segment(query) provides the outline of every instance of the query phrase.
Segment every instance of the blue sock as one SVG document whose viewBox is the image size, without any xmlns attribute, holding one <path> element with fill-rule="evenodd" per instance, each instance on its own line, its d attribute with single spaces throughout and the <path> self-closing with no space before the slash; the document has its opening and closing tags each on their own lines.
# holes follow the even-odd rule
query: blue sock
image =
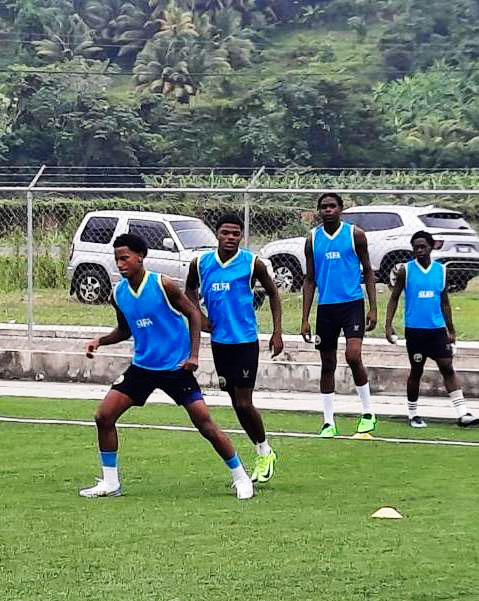
<svg viewBox="0 0 479 601">
<path fill-rule="evenodd" d="M 118 452 L 116 451 L 110 452 L 106 452 L 100 451 L 101 459 L 102 466 L 114 468 L 117 467 L 117 460 Z"/>
<path fill-rule="evenodd" d="M 241 464 L 241 462 L 236 452 L 231 459 L 225 460 L 225 462 L 228 468 L 233 469 L 238 468 Z"/>
</svg>

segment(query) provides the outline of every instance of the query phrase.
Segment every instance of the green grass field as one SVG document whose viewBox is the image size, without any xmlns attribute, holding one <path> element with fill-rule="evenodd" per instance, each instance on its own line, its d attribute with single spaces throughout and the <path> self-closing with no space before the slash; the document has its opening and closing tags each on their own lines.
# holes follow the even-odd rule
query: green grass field
<svg viewBox="0 0 479 601">
<path fill-rule="evenodd" d="M 250 501 L 240 502 L 232 495 L 226 468 L 197 433 L 132 429 L 120 431 L 121 461 L 125 497 L 93 500 L 77 497 L 78 487 L 92 484 L 98 469 L 94 427 L 0 424 L 2 459 L 0 466 L 0 583 L 2 601 L 111 600 L 118 601 L 263 600 L 394 601 L 473 601 L 479 599 L 475 569 L 478 558 L 477 448 L 275 437 L 273 441 L 280 457 L 276 477 Z M 91 419 L 96 402 L 1 398 L 0 413 L 5 416 Z M 278 431 L 318 432 L 319 415 L 264 411 L 267 428 Z M 183 411 L 173 406 L 149 406 L 129 412 L 123 422 L 183 425 L 188 423 Z M 451 425 L 431 425 L 426 432 L 429 439 L 478 440 L 478 431 L 461 431 Z M 425 436 L 396 421 L 382 421 L 378 434 L 402 437 Z M 372 520 L 369 515 L 381 505 L 394 505 L 404 516 L 403 520 Z M 221 425 L 238 427 L 230 409 L 212 408 L 213 415 Z M 245 463 L 250 463 L 254 456 L 245 436 L 232 435 Z M 353 420 L 342 418 L 338 423 L 343 434 L 353 432 Z"/>
<path fill-rule="evenodd" d="M 65 289 L 36 289 L 34 299 L 34 324 L 90 325 L 97 326 L 115 326 L 115 312 L 107 305 L 86 305 L 77 301 L 75 297 L 70 297 Z M 479 329 L 479 313 L 477 309 L 479 298 L 479 278 L 475 278 L 469 285 L 465 292 L 450 295 L 457 335 L 459 340 L 477 340 Z M 27 319 L 26 297 L 24 293 L 18 291 L 0 294 L 0 322 L 26 323 Z M 282 294 L 283 318 L 283 332 L 289 334 L 299 334 L 301 325 L 302 305 L 302 293 Z M 384 334 L 384 323 L 386 308 L 389 297 L 389 289 L 382 284 L 377 286 L 378 310 L 379 315 L 378 326 L 370 335 L 381 338 Z M 272 320 L 267 299 L 258 313 L 258 319 L 261 333 L 272 332 Z M 402 304 L 400 304 L 395 320 L 398 333 L 402 333 Z M 310 324 L 314 329 L 314 307 Z"/>
</svg>

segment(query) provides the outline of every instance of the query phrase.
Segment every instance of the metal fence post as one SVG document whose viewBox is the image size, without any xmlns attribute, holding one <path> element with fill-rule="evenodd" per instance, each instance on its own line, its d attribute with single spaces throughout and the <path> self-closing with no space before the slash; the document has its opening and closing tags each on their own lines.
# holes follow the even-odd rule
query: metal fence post
<svg viewBox="0 0 479 601">
<path fill-rule="evenodd" d="M 47 165 L 43 165 L 39 170 L 31 182 L 27 194 L 27 280 L 28 314 L 27 330 L 28 340 L 32 342 L 33 334 L 33 193 L 32 191 Z"/>
<path fill-rule="evenodd" d="M 249 249 L 250 235 L 250 201 L 248 191 L 256 182 L 261 176 L 265 172 L 265 168 L 263 165 L 252 178 L 250 182 L 246 188 L 246 192 L 244 194 L 244 244 L 245 248 Z"/>
<path fill-rule="evenodd" d="M 27 322 L 28 340 L 31 341 L 33 337 L 33 193 L 29 190 L 27 193 L 27 302 L 28 306 L 27 313 Z"/>
</svg>

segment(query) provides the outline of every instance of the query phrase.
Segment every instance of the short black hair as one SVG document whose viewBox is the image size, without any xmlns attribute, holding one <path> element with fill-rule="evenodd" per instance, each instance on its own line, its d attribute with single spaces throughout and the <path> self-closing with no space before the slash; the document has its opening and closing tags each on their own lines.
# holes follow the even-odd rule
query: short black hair
<svg viewBox="0 0 479 601">
<path fill-rule="evenodd" d="M 147 244 L 143 238 L 134 234 L 128 233 L 126 234 L 122 234 L 115 239 L 113 243 L 113 248 L 127 247 L 134 252 L 138 254 L 142 254 L 145 258 L 147 256 L 148 248 Z"/>
<path fill-rule="evenodd" d="M 340 208 L 343 209 L 343 199 L 337 194 L 333 192 L 325 192 L 327 193 L 322 193 L 319 197 L 317 201 L 317 209 L 320 210 L 322 200 L 325 198 L 330 197 L 336 200 Z"/>
<path fill-rule="evenodd" d="M 225 213 L 219 218 L 216 224 L 216 231 L 218 231 L 221 226 L 227 223 L 237 225 L 241 228 L 242 232 L 244 229 L 244 225 L 243 221 L 239 215 L 232 213 Z"/>
<path fill-rule="evenodd" d="M 433 249 L 435 245 L 435 241 L 433 237 L 429 232 L 423 231 L 422 230 L 414 233 L 410 241 L 411 245 L 412 245 L 414 241 L 420 238 L 422 238 L 426 240 L 429 245 L 430 245 Z"/>
</svg>

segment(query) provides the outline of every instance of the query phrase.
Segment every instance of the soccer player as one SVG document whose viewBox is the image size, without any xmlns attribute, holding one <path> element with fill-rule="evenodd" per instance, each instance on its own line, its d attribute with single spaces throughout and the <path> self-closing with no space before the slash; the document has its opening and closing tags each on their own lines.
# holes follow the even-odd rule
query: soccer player
<svg viewBox="0 0 479 601">
<path fill-rule="evenodd" d="M 259 280 L 268 295 L 273 319 L 273 332 L 268 346 L 274 358 L 283 350 L 281 330 L 281 304 L 277 288 L 268 273 L 265 264 L 253 253 L 239 247 L 243 234 L 243 222 L 236 214 L 225 214 L 217 221 L 216 230 L 218 249 L 205 254 L 191 263 L 186 285 L 186 294 L 198 307 L 200 290 L 209 317 L 203 316 L 203 330 L 211 332 L 211 347 L 221 389 L 228 392 L 239 421 L 256 448 L 257 455 L 251 479 L 255 482 L 265 483 L 273 476 L 277 455 L 268 442 L 260 412 L 254 407 L 252 398 L 258 369 L 259 349 L 253 290 L 255 281 Z"/>
<path fill-rule="evenodd" d="M 452 345 L 456 339 L 451 309 L 447 292 L 446 267 L 439 262 L 431 260 L 431 254 L 435 243 L 431 234 L 424 231 L 417 231 L 411 238 L 414 259 L 399 268 L 396 281 L 388 303 L 385 327 L 386 339 L 393 344 L 398 340 L 392 324 L 401 293 L 405 292 L 405 336 L 410 365 L 410 371 L 407 383 L 407 395 L 410 426 L 418 428 L 426 427 L 426 423 L 417 411 L 420 382 L 427 356 L 435 361 L 443 378 L 446 389 L 456 412 L 459 426 L 465 427 L 479 424 L 479 420 L 468 411 L 453 365 Z"/>
<path fill-rule="evenodd" d="M 318 200 L 318 208 L 323 224 L 313 229 L 305 242 L 306 274 L 303 289 L 303 311 L 301 333 L 306 342 L 312 342 L 309 318 L 315 289 L 318 288 L 318 302 L 316 324 L 316 346 L 321 355 L 320 394 L 324 412 L 324 423 L 320 434 L 320 438 L 332 438 L 338 435 L 334 417 L 335 372 L 337 361 L 337 343 L 342 328 L 346 341 L 346 360 L 351 369 L 357 392 L 362 404 L 362 414 L 357 425 L 357 433 L 373 432 L 377 421 L 372 406 L 367 372 L 362 361 L 362 341 L 365 331 L 373 330 L 377 320 L 375 277 L 370 264 L 366 236 L 362 230 L 341 220 L 343 205 L 342 197 L 334 193 L 323 193 Z M 364 295 L 361 285 L 361 265 L 369 302 L 369 309 L 365 323 Z"/>
<path fill-rule="evenodd" d="M 143 406 L 154 389 L 159 388 L 168 394 L 178 405 L 182 405 L 199 431 L 213 446 L 230 470 L 238 499 L 246 499 L 253 496 L 253 486 L 242 465 L 229 439 L 212 420 L 193 372 L 197 369 L 201 327 L 201 316 L 198 310 L 172 280 L 160 274 L 146 271 L 143 262 L 148 250 L 147 245 L 141 237 L 131 234 L 123 234 L 114 240 L 115 261 L 123 278 L 114 290 L 112 302 L 117 314 L 117 326 L 110 334 L 88 342 L 86 347 L 87 355 L 90 359 L 98 347 L 118 343 L 134 336 L 134 355 L 131 365 L 115 382 L 97 410 L 96 419 L 103 477 L 95 486 L 81 490 L 80 495 L 86 497 L 119 496 L 121 492 L 117 463 L 118 459 L 118 438 L 115 424 L 119 417 L 133 405 Z"/>
</svg>

